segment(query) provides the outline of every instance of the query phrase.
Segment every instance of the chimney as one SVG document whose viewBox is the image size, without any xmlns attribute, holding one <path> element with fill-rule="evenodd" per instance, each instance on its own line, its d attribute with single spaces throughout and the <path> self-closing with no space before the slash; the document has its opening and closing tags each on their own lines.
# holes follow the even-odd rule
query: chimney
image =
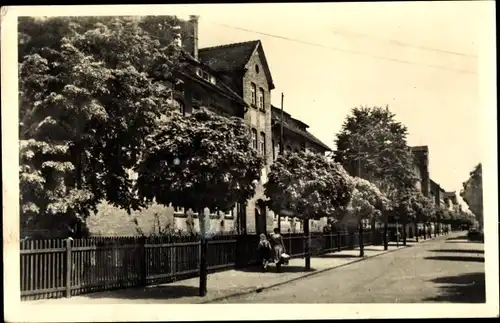
<svg viewBox="0 0 500 323">
<path fill-rule="evenodd" d="M 188 50 L 191 55 L 196 59 L 198 59 L 198 22 L 199 16 L 195 15 L 191 15 L 189 16 L 188 29 L 189 48 Z"/>
</svg>

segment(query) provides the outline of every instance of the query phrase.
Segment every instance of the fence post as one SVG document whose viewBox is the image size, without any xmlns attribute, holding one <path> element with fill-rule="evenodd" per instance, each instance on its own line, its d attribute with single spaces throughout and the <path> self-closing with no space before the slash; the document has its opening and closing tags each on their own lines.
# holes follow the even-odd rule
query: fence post
<svg viewBox="0 0 500 323">
<path fill-rule="evenodd" d="M 71 283 L 72 265 L 72 242 L 71 244 L 72 239 L 67 237 L 66 242 L 66 297 L 71 297 L 71 289 L 72 281 Z"/>
<path fill-rule="evenodd" d="M 340 252 L 341 250 L 341 236 L 340 232 L 337 232 L 337 251 Z"/>
<path fill-rule="evenodd" d="M 147 278 L 148 260 L 146 248 L 146 238 L 147 237 L 144 236 L 140 237 L 141 260 L 140 258 L 140 260 L 142 264 L 141 277 L 141 286 L 146 286 L 147 284 Z"/>
</svg>

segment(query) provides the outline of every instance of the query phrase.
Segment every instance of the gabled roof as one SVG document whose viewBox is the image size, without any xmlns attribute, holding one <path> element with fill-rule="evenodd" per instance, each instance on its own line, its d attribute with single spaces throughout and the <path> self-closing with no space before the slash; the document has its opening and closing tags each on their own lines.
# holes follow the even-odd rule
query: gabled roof
<svg viewBox="0 0 500 323">
<path fill-rule="evenodd" d="M 259 41 L 250 41 L 238 43 L 235 43 L 199 49 L 199 59 L 216 71 L 226 71 L 243 70 Z"/>
<path fill-rule="evenodd" d="M 283 121 L 283 127 L 293 132 L 304 137 L 310 141 L 323 148 L 328 151 L 332 151 L 333 150 L 309 132 L 301 129 L 287 122 L 285 117 Z M 281 122 L 280 121 L 281 117 L 280 113 L 273 113 L 272 116 L 272 126 L 280 126 Z M 284 115 L 286 115 L 295 121 L 298 121 L 302 123 L 301 121 L 291 117 L 288 113 L 284 112 Z M 277 112 L 277 110 L 282 111 L 272 105 L 273 112 Z"/>
<path fill-rule="evenodd" d="M 205 85 L 216 89 L 227 97 L 246 107 L 246 104 L 244 100 L 239 94 L 234 91 L 219 78 L 218 77 L 215 85 L 205 80 L 194 76 L 182 71 L 178 71 L 185 76 L 195 80 Z M 182 58 L 188 62 L 197 66 L 201 67 L 206 70 L 210 72 L 215 72 L 211 67 L 206 64 L 195 59 L 193 56 L 186 52 L 182 52 Z"/>
<path fill-rule="evenodd" d="M 262 58 L 262 62 L 264 66 L 264 70 L 270 86 L 270 89 L 274 89 L 274 85 L 266 58 L 260 40 L 251 41 L 222 45 L 213 47 L 201 48 L 198 51 L 198 58 L 213 69 L 219 72 L 238 71 L 243 71 L 251 56 L 256 49 L 259 50 Z"/>
</svg>

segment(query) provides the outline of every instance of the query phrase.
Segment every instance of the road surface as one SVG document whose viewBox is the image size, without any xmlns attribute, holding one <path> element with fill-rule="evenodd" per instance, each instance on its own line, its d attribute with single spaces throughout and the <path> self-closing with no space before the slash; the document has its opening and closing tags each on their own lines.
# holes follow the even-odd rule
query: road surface
<svg viewBox="0 0 500 323">
<path fill-rule="evenodd" d="M 456 235 L 444 236 L 434 240 L 414 244 L 405 249 L 383 255 L 274 288 L 260 292 L 219 301 L 219 303 L 417 303 L 426 302 L 485 303 L 484 260 L 484 244 L 469 242 Z"/>
</svg>

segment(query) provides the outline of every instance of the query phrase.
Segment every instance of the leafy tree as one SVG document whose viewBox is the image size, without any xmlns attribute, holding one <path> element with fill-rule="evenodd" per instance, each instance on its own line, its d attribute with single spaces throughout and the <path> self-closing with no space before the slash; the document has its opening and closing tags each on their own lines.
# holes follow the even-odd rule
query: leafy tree
<svg viewBox="0 0 500 323">
<path fill-rule="evenodd" d="M 342 165 L 352 175 L 356 175 L 374 182 L 389 182 L 398 189 L 413 187 L 417 178 L 413 170 L 413 156 L 407 144 L 407 128 L 395 119 L 395 115 L 390 112 L 388 108 L 374 107 L 353 108 L 351 115 L 346 118 L 336 139 L 337 150 L 334 155 L 334 159 Z"/>
<path fill-rule="evenodd" d="M 470 172 L 470 176 L 467 181 L 463 183 L 463 189 L 460 193 L 460 195 L 468 205 L 470 210 L 474 213 L 478 221 L 480 230 L 483 230 L 483 197 L 482 174 L 482 164 L 480 163 Z"/>
<path fill-rule="evenodd" d="M 415 185 L 417 178 L 414 172 L 414 157 L 407 144 L 407 128 L 395 119 L 395 115 L 389 111 L 388 107 L 361 107 L 353 109 L 344 122 L 340 131 L 337 135 L 336 142 L 337 150 L 334 155 L 334 159 L 338 162 L 352 175 L 364 178 L 375 184 L 392 203 L 396 203 L 400 192 L 412 189 Z M 387 224 L 388 214 L 384 213 L 384 236 L 387 237 Z M 387 250 L 387 241 L 385 237 L 384 244 Z"/>
<path fill-rule="evenodd" d="M 87 217 L 102 199 L 107 200 L 113 205 L 125 208 L 128 212 L 141 206 L 132 189 L 133 185 L 127 171 L 137 163 L 145 145 L 144 138 L 156 128 L 158 117 L 169 109 L 167 102 L 169 91 L 157 78 L 168 78 L 172 76 L 172 71 L 179 66 L 180 49 L 175 43 L 177 18 L 165 16 L 160 19 L 129 17 L 65 17 L 39 18 L 23 17 L 19 19 L 18 31 L 19 35 L 20 165 L 21 212 L 22 219 L 29 220 L 39 215 L 70 214 L 80 218 Z"/>
<path fill-rule="evenodd" d="M 347 212 L 353 215 L 358 220 L 358 224 L 360 244 L 360 256 L 364 257 L 363 232 L 363 228 L 362 221 L 365 219 L 370 219 L 380 217 L 386 202 L 385 198 L 378 188 L 373 184 L 368 181 L 358 177 L 352 178 L 353 185 L 353 189 L 350 201 L 347 207 Z"/>
<path fill-rule="evenodd" d="M 145 152 L 136 168 L 138 174 L 137 187 L 139 196 L 149 202 L 155 201 L 160 204 L 186 208 L 198 211 L 201 227 L 206 219 L 203 209 L 207 207 L 212 210 L 229 211 L 238 202 L 246 201 L 254 195 L 257 182 L 260 178 L 263 163 L 263 159 L 256 150 L 252 148 L 250 130 L 243 120 L 235 117 L 230 119 L 210 112 L 204 108 L 187 117 L 178 114 L 174 114 L 145 139 Z M 205 296 L 207 271 L 206 262 L 206 239 L 202 234 L 202 257 L 200 267 L 200 295 Z"/>
<path fill-rule="evenodd" d="M 392 216 L 397 216 L 401 219 L 401 223 L 403 226 L 403 245 L 406 245 L 407 236 L 406 233 L 406 227 L 408 223 L 416 223 L 417 212 L 415 208 L 415 204 L 414 200 L 418 198 L 419 191 L 415 188 L 411 188 L 413 189 L 408 189 L 401 192 L 397 196 L 393 198 L 394 207 L 391 213 Z"/>
<path fill-rule="evenodd" d="M 427 226 L 428 224 L 434 216 L 434 205 L 431 199 L 424 196 L 419 190 L 414 197 L 412 201 L 413 210 L 415 211 L 415 227 L 417 227 L 417 223 L 423 223 L 424 227 L 424 240 L 427 236 Z M 417 240 L 418 242 L 418 237 Z"/>
<path fill-rule="evenodd" d="M 316 219 L 334 216 L 337 209 L 345 208 L 349 202 L 353 186 L 346 171 L 338 163 L 334 163 L 328 160 L 324 156 L 305 151 L 289 152 L 284 155 L 280 155 L 272 165 L 268 177 L 268 181 L 265 185 L 265 193 L 268 198 L 268 205 L 276 214 L 286 210 L 291 212 L 297 217 L 303 219 L 305 234 L 309 237 L 309 219 Z M 306 269 L 310 268 L 309 246 L 310 242 L 308 237 L 306 245 Z"/>
</svg>

